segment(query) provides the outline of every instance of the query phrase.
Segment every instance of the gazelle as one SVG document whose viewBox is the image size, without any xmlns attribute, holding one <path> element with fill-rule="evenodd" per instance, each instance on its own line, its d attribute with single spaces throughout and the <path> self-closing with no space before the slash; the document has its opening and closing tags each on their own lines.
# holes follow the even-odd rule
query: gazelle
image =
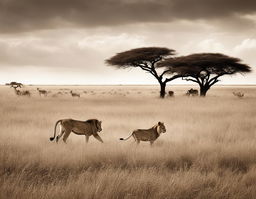
<svg viewBox="0 0 256 199">
<path fill-rule="evenodd" d="M 38 91 L 41 98 L 41 95 L 44 95 L 46 97 L 48 93 L 48 91 L 37 88 Z"/>
<path fill-rule="evenodd" d="M 72 97 L 79 97 L 80 99 L 80 94 L 79 93 L 75 93 L 71 90 L 70 92 Z"/>
<path fill-rule="evenodd" d="M 31 95 L 30 91 L 27 90 L 23 91 L 18 90 L 17 87 L 13 87 L 16 95 L 21 96 L 26 96 L 30 97 Z"/>
<path fill-rule="evenodd" d="M 233 95 L 239 97 L 240 98 L 244 97 L 244 93 L 238 92 L 233 92 Z"/>
</svg>

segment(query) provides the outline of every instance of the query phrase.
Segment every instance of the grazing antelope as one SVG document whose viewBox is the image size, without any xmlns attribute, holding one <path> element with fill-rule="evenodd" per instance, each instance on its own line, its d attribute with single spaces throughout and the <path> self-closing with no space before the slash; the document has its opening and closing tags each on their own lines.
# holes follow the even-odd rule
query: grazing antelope
<svg viewBox="0 0 256 199">
<path fill-rule="evenodd" d="M 168 93 L 170 97 L 174 97 L 174 91 L 169 91 Z"/>
<path fill-rule="evenodd" d="M 233 95 L 239 98 L 243 98 L 244 97 L 244 93 L 238 92 L 233 92 Z"/>
<path fill-rule="evenodd" d="M 37 88 L 38 91 L 41 98 L 41 95 L 44 95 L 46 97 L 48 93 L 48 91 Z"/>
<path fill-rule="evenodd" d="M 18 90 L 16 87 L 13 87 L 16 95 L 21 96 L 26 96 L 30 97 L 31 95 L 31 94 L 28 90 L 22 91 Z"/>
<path fill-rule="evenodd" d="M 53 94 L 52 97 L 60 97 L 58 96 L 63 95 L 63 93 L 59 91 L 59 92 Z"/>
<path fill-rule="evenodd" d="M 194 96 L 198 96 L 198 90 L 192 88 L 188 90 L 186 94 L 186 96 L 191 96 L 189 95 Z"/>
<path fill-rule="evenodd" d="M 71 90 L 70 92 L 72 97 L 79 97 L 80 99 L 80 94 L 79 93 L 75 93 Z"/>
</svg>

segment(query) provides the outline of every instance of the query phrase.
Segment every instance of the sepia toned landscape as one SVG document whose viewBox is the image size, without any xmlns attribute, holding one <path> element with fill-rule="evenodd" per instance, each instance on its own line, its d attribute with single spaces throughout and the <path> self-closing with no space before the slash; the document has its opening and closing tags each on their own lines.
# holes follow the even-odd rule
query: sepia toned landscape
<svg viewBox="0 0 256 199">
<path fill-rule="evenodd" d="M 256 0 L 61 0 L 0 0 L 0 199 L 256 199 L 256 48 Z"/>
<path fill-rule="evenodd" d="M 256 92 L 256 86 L 215 86 L 209 92 L 207 98 L 185 96 L 187 90 L 194 87 L 190 85 L 168 87 L 167 90 L 174 90 L 174 97 L 158 98 L 159 86 L 26 86 L 21 89 L 30 91 L 31 97 L 15 95 L 14 89 L 7 86 L 0 86 L 1 117 L 0 122 L 1 129 L 0 138 L 0 198 L 120 198 L 173 198 L 178 199 L 235 198 L 254 199 L 256 192 L 256 146 L 255 142 Z M 72 134 L 68 137 L 67 144 L 48 141 L 53 134 L 54 125 L 57 120 L 68 117 L 75 119 L 84 120 L 95 118 L 102 120 L 102 130 L 99 134 L 105 143 L 102 144 L 91 136 L 88 143 L 85 142 L 85 136 Z M 161 134 L 152 146 L 147 142 L 141 142 L 138 146 L 133 138 L 126 141 L 119 140 L 120 137 L 127 137 L 134 129 L 141 128 L 148 129 L 159 121 L 164 122 L 166 129 L 166 133 Z M 47 96 L 40 96 L 37 87 L 50 91 Z M 233 92 L 243 92 L 243 97 L 234 96 Z M 80 97 L 72 97 L 70 90 L 80 95 Z"/>
</svg>

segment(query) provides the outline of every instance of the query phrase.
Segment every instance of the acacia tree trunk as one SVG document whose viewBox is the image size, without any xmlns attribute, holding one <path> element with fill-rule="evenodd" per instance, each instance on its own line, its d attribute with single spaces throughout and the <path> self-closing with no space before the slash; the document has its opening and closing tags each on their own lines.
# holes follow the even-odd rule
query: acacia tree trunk
<svg viewBox="0 0 256 199">
<path fill-rule="evenodd" d="M 200 95 L 201 97 L 205 97 L 207 92 L 210 88 L 210 87 L 206 85 L 202 85 L 201 87 L 200 85 Z"/>
<path fill-rule="evenodd" d="M 162 82 L 160 84 L 160 98 L 164 98 L 166 93 L 165 91 L 166 87 L 166 83 Z"/>
<path fill-rule="evenodd" d="M 19 95 L 17 89 L 13 87 L 14 89 L 15 94 L 18 95 Z"/>
</svg>

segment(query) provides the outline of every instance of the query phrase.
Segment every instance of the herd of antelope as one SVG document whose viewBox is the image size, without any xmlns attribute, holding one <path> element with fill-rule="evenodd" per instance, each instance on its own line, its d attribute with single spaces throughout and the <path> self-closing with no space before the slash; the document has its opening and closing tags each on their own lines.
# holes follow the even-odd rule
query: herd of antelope
<svg viewBox="0 0 256 199">
<path fill-rule="evenodd" d="M 15 94 L 18 96 L 26 96 L 30 97 L 31 96 L 31 92 L 28 90 L 20 90 L 23 86 L 23 84 L 22 83 L 12 82 L 10 84 L 6 84 L 6 85 L 10 85 L 13 89 L 14 87 Z M 67 89 L 64 90 L 69 90 L 69 92 L 62 92 L 60 91 L 52 95 L 52 97 L 56 97 L 61 95 L 70 93 L 72 97 L 76 98 L 74 97 L 80 98 L 80 93 L 77 93 L 71 90 Z M 194 89 L 192 88 L 188 90 L 187 91 L 185 94 L 187 96 L 193 96 L 191 97 L 199 96 L 199 93 L 197 89 Z M 37 90 L 40 97 L 43 97 L 41 96 L 47 97 L 48 94 L 52 92 L 42 89 L 38 88 L 35 90 Z M 243 98 L 244 97 L 244 93 L 240 92 L 233 92 L 233 95 L 239 98 Z M 174 91 L 169 91 L 168 93 L 169 97 L 174 97 Z M 85 94 L 88 92 L 84 91 Z"/>
<path fill-rule="evenodd" d="M 22 83 L 12 82 L 9 84 L 6 85 L 10 85 L 14 90 L 16 95 L 19 96 L 26 96 L 30 97 L 31 95 L 31 91 L 27 90 L 20 90 L 24 85 Z M 42 89 L 38 88 L 35 90 L 37 90 L 40 97 L 45 96 L 43 97 L 47 97 L 48 94 L 52 92 L 50 91 L 49 91 Z M 70 93 L 72 97 L 80 97 L 80 94 L 78 93 L 76 93 L 71 90 Z M 53 95 L 53 97 L 57 97 L 58 95 L 67 94 L 67 92 L 63 93 L 64 92 L 58 92 Z"/>
</svg>

